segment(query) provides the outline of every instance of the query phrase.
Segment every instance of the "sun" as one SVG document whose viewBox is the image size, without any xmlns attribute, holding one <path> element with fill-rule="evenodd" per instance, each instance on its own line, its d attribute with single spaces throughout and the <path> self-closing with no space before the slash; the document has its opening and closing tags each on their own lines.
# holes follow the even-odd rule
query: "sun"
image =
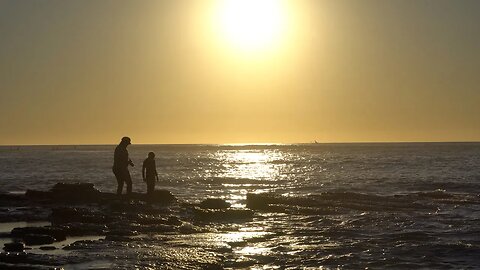
<svg viewBox="0 0 480 270">
<path fill-rule="evenodd" d="M 221 37 L 232 46 L 238 50 L 245 51 L 262 51 L 272 49 L 280 43 L 286 27 L 287 18 L 284 4 L 282 0 L 224 0 L 219 2 L 219 6 L 217 11 L 216 28 Z"/>
</svg>

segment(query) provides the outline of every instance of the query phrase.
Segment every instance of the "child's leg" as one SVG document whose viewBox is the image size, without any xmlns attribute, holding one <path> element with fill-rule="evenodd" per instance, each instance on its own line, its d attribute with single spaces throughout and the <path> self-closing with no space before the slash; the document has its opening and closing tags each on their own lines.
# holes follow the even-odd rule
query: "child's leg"
<svg viewBox="0 0 480 270">
<path fill-rule="evenodd" d="M 147 179 L 147 194 L 153 194 L 155 185 L 155 180 L 153 179 Z"/>
</svg>

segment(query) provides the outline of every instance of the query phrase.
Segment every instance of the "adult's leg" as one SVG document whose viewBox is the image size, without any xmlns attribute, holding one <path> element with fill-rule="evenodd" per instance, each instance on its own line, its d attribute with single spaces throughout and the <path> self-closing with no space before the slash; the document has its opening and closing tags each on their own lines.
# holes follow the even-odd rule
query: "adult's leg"
<svg viewBox="0 0 480 270">
<path fill-rule="evenodd" d="M 116 170 L 114 169 L 113 171 L 117 181 L 117 195 L 121 195 L 122 193 L 124 180 L 122 179 L 124 178 L 121 172 L 122 171 Z"/>
<path fill-rule="evenodd" d="M 132 192 L 132 182 L 130 172 L 129 174 L 128 168 L 125 173 L 125 177 L 124 180 L 127 186 L 127 194 L 131 194 Z"/>
</svg>

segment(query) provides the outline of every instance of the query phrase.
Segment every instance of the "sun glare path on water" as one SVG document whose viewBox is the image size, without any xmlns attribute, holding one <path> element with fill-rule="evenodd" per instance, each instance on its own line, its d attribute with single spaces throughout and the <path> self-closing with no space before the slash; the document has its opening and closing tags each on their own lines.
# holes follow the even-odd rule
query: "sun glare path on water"
<svg viewBox="0 0 480 270">
<path fill-rule="evenodd" d="M 284 1 L 276 0 L 225 0 L 219 2 L 215 22 L 218 34 L 236 50 L 246 52 L 261 52 L 275 48 L 282 42 L 282 38 L 286 30 L 287 18 L 287 13 Z"/>
</svg>

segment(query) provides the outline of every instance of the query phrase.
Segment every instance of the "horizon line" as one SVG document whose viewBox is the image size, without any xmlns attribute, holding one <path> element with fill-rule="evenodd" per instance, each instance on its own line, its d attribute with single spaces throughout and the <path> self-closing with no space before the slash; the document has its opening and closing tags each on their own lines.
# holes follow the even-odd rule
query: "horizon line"
<svg viewBox="0 0 480 270">
<path fill-rule="evenodd" d="M 426 143 L 431 144 L 450 143 L 454 144 L 455 143 L 480 143 L 480 141 L 469 141 L 464 141 L 365 141 L 323 142 L 306 142 L 284 143 L 273 142 L 263 143 L 196 143 L 136 143 L 131 145 L 168 145 L 187 146 L 191 145 L 212 146 L 271 146 L 306 145 L 310 145 L 347 144 L 424 144 Z M 104 143 L 100 144 L 0 144 L 0 147 L 21 147 L 44 146 L 105 146 L 116 145 L 119 143 L 109 143 L 103 144 Z"/>
</svg>

